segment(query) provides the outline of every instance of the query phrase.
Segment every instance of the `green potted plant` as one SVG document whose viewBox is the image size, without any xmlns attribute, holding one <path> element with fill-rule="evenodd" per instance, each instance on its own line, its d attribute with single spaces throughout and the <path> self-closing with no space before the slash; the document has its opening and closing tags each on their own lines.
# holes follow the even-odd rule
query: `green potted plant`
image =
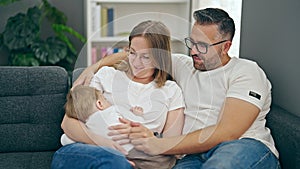
<svg viewBox="0 0 300 169">
<path fill-rule="evenodd" d="M 64 13 L 60 11 L 45 0 L 41 0 L 41 5 L 29 8 L 26 13 L 18 13 L 14 16 L 8 18 L 4 31 L 0 35 L 0 48 L 7 48 L 9 55 L 9 60 L 8 58 L 9 65 L 20 66 L 44 66 L 55 65 L 63 67 L 68 71 L 71 72 L 74 68 L 78 53 L 69 38 L 67 34 L 74 36 L 79 39 L 82 43 L 86 43 L 86 39 L 76 31 L 66 25 L 67 19 Z M 50 23 L 54 34 L 44 38 L 41 37 L 42 24 L 45 19 Z M 21 0 L 0 0 L 0 6 L 15 2 Z"/>
</svg>

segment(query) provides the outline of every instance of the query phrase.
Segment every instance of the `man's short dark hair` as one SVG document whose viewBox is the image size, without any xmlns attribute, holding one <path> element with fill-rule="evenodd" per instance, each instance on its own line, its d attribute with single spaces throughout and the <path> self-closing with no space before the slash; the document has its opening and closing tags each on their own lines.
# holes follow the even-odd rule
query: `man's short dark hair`
<svg viewBox="0 0 300 169">
<path fill-rule="evenodd" d="M 204 9 L 198 10 L 193 13 L 193 16 L 197 23 L 198 24 L 203 25 L 207 25 L 214 24 L 218 25 L 219 31 L 220 34 L 226 36 L 226 35 L 230 35 L 230 40 L 232 40 L 234 36 L 235 30 L 235 25 L 233 20 L 228 14 L 228 13 L 221 9 L 217 8 L 208 8 Z"/>
</svg>

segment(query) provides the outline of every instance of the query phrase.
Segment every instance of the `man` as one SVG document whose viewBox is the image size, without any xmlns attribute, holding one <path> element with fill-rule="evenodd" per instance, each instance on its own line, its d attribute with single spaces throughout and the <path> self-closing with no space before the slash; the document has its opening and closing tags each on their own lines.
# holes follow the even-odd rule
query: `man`
<svg viewBox="0 0 300 169">
<path fill-rule="evenodd" d="M 231 46 L 235 30 L 234 22 L 230 16 L 224 11 L 220 9 L 208 8 L 201 10 L 195 11 L 193 15 L 195 20 L 190 37 L 186 38 L 185 42 L 190 51 L 191 57 L 179 54 L 174 54 L 172 59 L 173 77 L 182 89 L 184 96 L 186 105 L 185 114 L 185 124 L 182 136 L 167 138 L 157 138 L 150 134 L 146 135 L 149 131 L 145 128 L 137 124 L 133 125 L 130 136 L 131 142 L 138 149 L 152 155 L 159 154 L 188 154 L 179 160 L 174 168 L 242 168 L 280 168 L 278 157 L 279 156 L 269 129 L 265 127 L 265 118 L 270 108 L 271 100 L 271 85 L 262 69 L 254 62 L 248 60 L 231 57 L 227 54 Z M 84 79 L 88 77 L 100 66 L 109 63 L 111 60 L 106 60 L 88 68 L 76 83 L 83 83 Z M 112 60 L 116 58 L 112 56 Z"/>
</svg>

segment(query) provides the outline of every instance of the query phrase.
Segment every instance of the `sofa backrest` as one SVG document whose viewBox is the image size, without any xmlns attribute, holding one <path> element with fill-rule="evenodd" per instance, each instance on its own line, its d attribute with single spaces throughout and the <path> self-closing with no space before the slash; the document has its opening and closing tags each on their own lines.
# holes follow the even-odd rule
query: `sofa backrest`
<svg viewBox="0 0 300 169">
<path fill-rule="evenodd" d="M 0 139 L 0 152 L 50 151 L 57 150 L 60 146 L 60 138 L 62 131 L 60 126 L 64 113 L 64 108 L 63 108 L 68 90 L 68 74 L 63 68 L 54 66 L 28 67 L 12 67 L 0 66 Z"/>
<path fill-rule="evenodd" d="M 72 76 L 72 85 L 74 82 L 80 75 L 85 69 L 86 68 L 77 68 L 73 71 Z"/>
</svg>

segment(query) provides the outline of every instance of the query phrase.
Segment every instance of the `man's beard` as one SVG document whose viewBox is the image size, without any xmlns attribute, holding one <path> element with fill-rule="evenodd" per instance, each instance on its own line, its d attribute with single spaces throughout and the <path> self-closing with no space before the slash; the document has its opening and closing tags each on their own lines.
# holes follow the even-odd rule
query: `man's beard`
<svg viewBox="0 0 300 169">
<path fill-rule="evenodd" d="M 196 70 L 205 71 L 207 70 L 204 62 L 204 59 L 200 57 L 196 54 L 195 54 L 191 55 L 191 56 L 193 60 L 193 65 Z"/>
<path fill-rule="evenodd" d="M 221 67 L 219 66 L 223 64 L 222 63 L 219 57 L 218 56 L 220 55 L 214 56 L 216 58 L 209 58 L 209 59 L 202 57 L 197 54 L 193 54 L 192 56 L 191 54 L 193 61 L 193 65 L 196 70 L 205 71 L 213 70 L 219 67 Z"/>
</svg>

